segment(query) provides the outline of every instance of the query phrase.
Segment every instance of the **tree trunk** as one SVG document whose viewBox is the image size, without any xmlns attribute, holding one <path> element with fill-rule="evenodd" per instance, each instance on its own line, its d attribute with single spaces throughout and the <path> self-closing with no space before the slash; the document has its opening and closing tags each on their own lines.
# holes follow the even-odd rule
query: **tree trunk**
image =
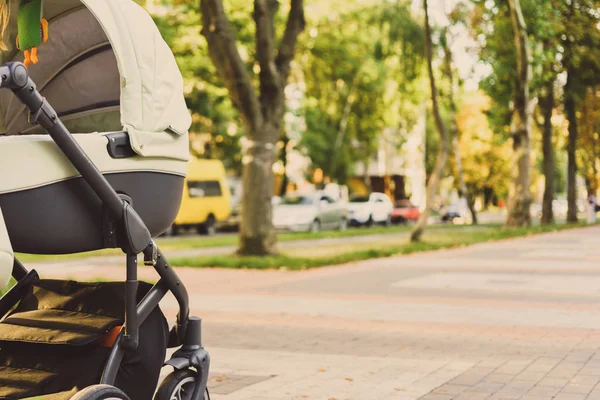
<svg viewBox="0 0 600 400">
<path fill-rule="evenodd" d="M 328 175 L 333 179 L 336 174 L 336 166 L 337 161 L 336 157 L 345 137 L 350 116 L 353 104 L 355 100 L 355 93 L 358 79 L 359 77 L 360 69 L 355 76 L 350 88 L 348 96 L 347 96 L 342 117 L 339 126 L 331 157 Z"/>
<path fill-rule="evenodd" d="M 453 139 L 453 145 L 455 156 L 455 160 L 457 171 L 458 181 L 459 187 L 459 191 L 462 197 L 466 199 L 468 207 L 472 217 L 472 224 L 477 225 L 478 221 L 477 213 L 473 199 L 473 198 L 468 191 L 464 178 L 464 175 L 462 165 L 462 159 L 460 153 L 458 133 L 456 129 Z"/>
<path fill-rule="evenodd" d="M 274 183 L 273 164 L 275 160 L 275 145 L 271 143 L 256 143 L 244 152 L 243 188 L 239 245 L 238 254 L 254 255 L 277 254 L 276 243 L 276 235 L 272 223 L 272 205 L 271 201 L 274 191 Z M 277 131 L 266 126 L 264 134 L 273 134 Z"/>
<path fill-rule="evenodd" d="M 517 78 L 511 129 L 513 138 L 513 145 L 516 176 L 514 178 L 511 196 L 509 203 L 509 212 L 507 225 L 516 227 L 531 226 L 530 208 L 531 202 L 530 183 L 531 137 L 530 133 L 531 115 L 529 107 L 529 84 L 531 73 L 531 66 L 529 58 L 529 46 L 526 27 L 522 13 L 519 0 L 509 0 L 516 49 L 517 69 Z"/>
<path fill-rule="evenodd" d="M 279 192 L 282 197 L 286 195 L 289 182 L 289 179 L 287 174 L 288 154 L 287 148 L 290 140 L 286 133 L 282 139 L 283 146 L 281 151 L 281 155 L 280 159 L 282 163 L 283 167 L 283 173 L 281 185 Z"/>
<path fill-rule="evenodd" d="M 568 158 L 568 163 L 567 186 L 568 184 L 567 197 L 568 204 L 567 219 L 567 223 L 575 223 L 578 221 L 576 175 L 577 175 L 576 150 L 578 134 L 576 101 L 575 100 L 574 85 L 575 73 L 572 71 L 568 71 L 567 82 L 564 89 L 565 95 L 565 112 L 569 123 L 568 134 L 568 144 L 567 148 Z"/>
<path fill-rule="evenodd" d="M 544 225 L 554 224 L 553 203 L 555 192 L 555 178 L 554 180 L 555 169 L 553 139 L 553 133 L 552 116 L 555 103 L 554 92 L 554 79 L 547 84 L 545 95 L 540 103 L 542 109 L 544 121 L 543 130 L 543 141 L 542 145 L 543 155 L 543 167 L 545 179 L 545 185 L 543 198 L 541 223 Z"/>
<path fill-rule="evenodd" d="M 598 160 L 598 145 L 597 141 L 594 141 L 594 145 L 592 149 L 592 163 L 593 178 L 591 186 L 591 190 L 595 198 L 598 190 L 598 186 L 597 173 L 598 173 L 597 168 L 596 160 Z M 597 100 L 598 96 L 593 96 L 593 114 L 597 119 L 598 107 Z M 593 89 L 592 88 L 593 93 L 598 93 L 597 85 L 594 84 Z M 593 133 L 594 128 L 590 125 L 590 130 L 593 131 L 588 133 L 590 138 Z"/>
<path fill-rule="evenodd" d="M 449 83 L 449 98 L 451 117 L 451 133 L 455 158 L 458 186 L 461 197 L 465 198 L 472 217 L 472 223 L 476 225 L 478 222 L 477 214 L 472 197 L 469 193 L 465 182 L 459 143 L 459 133 L 456 119 L 457 109 L 454 94 L 454 78 L 452 69 L 453 59 L 448 41 L 446 38 L 443 43 L 445 57 L 445 70 Z M 447 37 L 447 32 L 445 32 L 445 36 Z"/>
<path fill-rule="evenodd" d="M 238 253 L 244 255 L 263 255 L 276 254 L 276 236 L 272 221 L 272 205 L 271 201 L 274 191 L 273 164 L 275 160 L 275 146 L 283 120 L 285 109 L 285 97 L 284 92 L 291 70 L 291 62 L 296 51 L 298 36 L 305 26 L 303 0 L 290 0 L 291 5 L 284 32 L 277 49 L 274 22 L 279 3 L 275 0 L 254 0 L 254 9 L 253 18 L 255 22 L 256 60 L 260 66 L 259 79 L 259 94 L 257 94 L 249 72 L 238 51 L 234 31 L 225 13 L 222 0 L 200 0 L 200 8 L 202 19 L 202 33 L 207 40 L 209 57 L 227 88 L 233 104 L 239 111 L 245 126 L 246 139 L 248 143 L 243 155 L 243 188 L 240 236 Z"/>
<path fill-rule="evenodd" d="M 440 146 L 438 152 L 435 166 L 427 185 L 426 206 L 411 234 L 411 241 L 416 242 L 420 241 L 425 231 L 432 209 L 434 205 L 435 197 L 438 193 L 440 180 L 447 161 L 450 145 L 448 131 L 442 119 L 439 108 L 437 88 L 433 71 L 433 48 L 427 0 L 423 0 L 423 5 L 425 13 L 425 50 L 427 59 L 433 111 L 437 128 L 440 136 Z"/>
<path fill-rule="evenodd" d="M 494 194 L 493 189 L 490 187 L 486 187 L 483 189 L 484 203 L 484 210 L 488 211 L 491 203 L 492 205 Z"/>
</svg>

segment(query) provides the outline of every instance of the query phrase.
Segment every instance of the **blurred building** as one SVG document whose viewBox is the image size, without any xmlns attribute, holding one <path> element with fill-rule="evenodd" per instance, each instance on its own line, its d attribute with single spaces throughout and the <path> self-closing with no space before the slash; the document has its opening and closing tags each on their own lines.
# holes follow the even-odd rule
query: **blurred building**
<svg viewBox="0 0 600 400">
<path fill-rule="evenodd" d="M 356 191 L 372 191 L 385 193 L 395 200 L 410 199 L 412 203 L 423 209 L 426 203 L 426 172 L 425 161 L 426 139 L 426 113 L 424 106 L 418 122 L 411 132 L 402 132 L 394 128 L 386 128 L 379 138 L 378 151 L 367 163 L 358 163 L 354 172 L 355 176 L 350 186 Z"/>
</svg>

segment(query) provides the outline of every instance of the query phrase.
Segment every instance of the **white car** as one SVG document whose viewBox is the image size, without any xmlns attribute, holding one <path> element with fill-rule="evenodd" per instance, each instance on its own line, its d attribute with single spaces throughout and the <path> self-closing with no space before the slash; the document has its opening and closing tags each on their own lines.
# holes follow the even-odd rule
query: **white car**
<svg viewBox="0 0 600 400">
<path fill-rule="evenodd" d="M 390 198 L 383 193 L 373 193 L 365 197 L 361 195 L 351 197 L 348 204 L 349 216 L 349 223 L 352 225 L 359 225 L 370 226 L 374 224 L 380 224 L 391 225 L 394 206 Z"/>
</svg>

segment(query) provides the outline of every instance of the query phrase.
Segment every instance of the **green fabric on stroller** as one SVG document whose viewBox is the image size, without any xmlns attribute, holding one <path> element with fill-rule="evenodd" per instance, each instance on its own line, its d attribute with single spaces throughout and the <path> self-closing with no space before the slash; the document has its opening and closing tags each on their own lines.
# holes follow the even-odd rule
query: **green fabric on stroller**
<svg viewBox="0 0 600 400">
<path fill-rule="evenodd" d="M 20 399 L 41 396 L 45 400 L 59 400 L 71 398 L 74 393 L 99 381 L 111 349 L 98 344 L 98 340 L 115 327 L 121 326 L 124 322 L 124 282 L 88 283 L 54 280 L 42 280 L 37 282 L 14 311 L 9 314 L 0 324 L 0 399 Z M 115 386 L 119 387 L 133 400 L 147 400 L 152 398 L 165 357 L 168 335 L 168 326 L 160 308 L 155 308 L 140 330 L 140 346 L 135 353 L 124 360 Z M 152 285 L 140 282 L 139 301 L 147 292 Z"/>
</svg>

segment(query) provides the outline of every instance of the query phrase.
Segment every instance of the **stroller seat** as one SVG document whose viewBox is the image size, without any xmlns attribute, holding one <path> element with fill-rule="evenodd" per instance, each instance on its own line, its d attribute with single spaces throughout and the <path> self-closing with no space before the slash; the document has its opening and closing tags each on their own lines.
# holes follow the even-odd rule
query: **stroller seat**
<svg viewBox="0 0 600 400">
<path fill-rule="evenodd" d="M 3 211 L 13 247 L 17 252 L 36 254 L 63 254 L 96 250 L 105 247 L 103 240 L 103 211 L 101 203 L 49 135 L 26 135 L 22 136 L 8 136 L 0 138 L 0 171 L 11 171 L 0 176 L 0 206 Z M 169 228 L 179 209 L 186 170 L 186 162 L 166 157 L 143 157 L 134 153 L 129 145 L 129 136 L 123 132 L 108 133 L 90 133 L 73 135 L 81 148 L 117 191 L 131 198 L 136 209 L 153 235 L 157 235 Z"/>
</svg>

